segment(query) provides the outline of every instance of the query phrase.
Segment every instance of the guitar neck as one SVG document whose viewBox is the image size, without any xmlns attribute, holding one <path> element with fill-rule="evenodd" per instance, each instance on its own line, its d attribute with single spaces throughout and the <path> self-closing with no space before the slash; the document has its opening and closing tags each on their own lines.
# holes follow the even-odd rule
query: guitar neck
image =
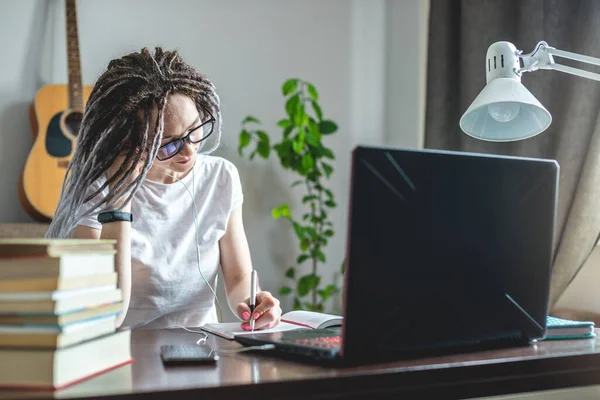
<svg viewBox="0 0 600 400">
<path fill-rule="evenodd" d="M 68 63 L 69 99 L 69 108 L 77 110 L 83 111 L 84 107 L 82 88 L 82 83 L 80 63 L 79 46 L 77 21 L 76 0 L 65 0 L 66 20 L 67 59 Z"/>
</svg>

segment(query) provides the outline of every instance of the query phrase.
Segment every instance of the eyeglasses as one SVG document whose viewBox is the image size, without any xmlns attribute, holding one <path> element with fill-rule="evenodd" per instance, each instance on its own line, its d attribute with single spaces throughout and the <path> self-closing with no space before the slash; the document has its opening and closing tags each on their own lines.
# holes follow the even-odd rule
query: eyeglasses
<svg viewBox="0 0 600 400">
<path fill-rule="evenodd" d="M 215 119 L 209 112 L 210 119 L 206 121 L 188 133 L 185 137 L 176 139 L 166 144 L 159 147 L 157 155 L 157 160 L 164 161 L 170 159 L 179 153 L 183 148 L 186 141 L 193 144 L 199 143 L 208 138 L 213 133 L 215 121 Z"/>
</svg>

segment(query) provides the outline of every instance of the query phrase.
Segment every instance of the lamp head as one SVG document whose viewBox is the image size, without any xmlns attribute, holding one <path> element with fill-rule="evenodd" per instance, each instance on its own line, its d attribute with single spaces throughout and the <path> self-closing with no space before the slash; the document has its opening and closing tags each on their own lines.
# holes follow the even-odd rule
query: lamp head
<svg viewBox="0 0 600 400">
<path fill-rule="evenodd" d="M 512 43 L 501 41 L 493 44 L 489 47 L 486 56 L 486 78 L 487 84 L 460 119 L 460 127 L 467 134 L 480 140 L 501 142 L 521 140 L 532 137 L 542 132 L 550 125 L 551 115 L 541 104 L 521 83 L 521 78 L 519 57 L 520 53 Z"/>
</svg>

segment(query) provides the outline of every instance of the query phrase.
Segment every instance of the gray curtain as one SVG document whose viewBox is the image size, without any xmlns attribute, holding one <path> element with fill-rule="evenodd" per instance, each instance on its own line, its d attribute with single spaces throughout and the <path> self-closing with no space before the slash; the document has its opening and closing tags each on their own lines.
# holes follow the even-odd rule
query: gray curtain
<svg viewBox="0 0 600 400">
<path fill-rule="evenodd" d="M 580 269 L 591 252 L 600 232 L 600 82 L 555 71 L 539 71 L 523 74 L 522 82 L 550 112 L 553 118 L 550 128 L 540 135 L 524 141 L 509 143 L 490 143 L 477 140 L 465 135 L 459 128 L 459 118 L 485 85 L 485 57 L 487 49 L 494 42 L 504 40 L 511 42 L 524 53 L 530 53 L 538 41 L 545 40 L 551 46 L 559 49 L 600 58 L 600 0 L 431 0 L 429 29 L 426 124 L 425 131 L 425 147 L 431 148 L 556 159 L 560 165 L 559 199 L 556 229 L 556 242 L 550 301 L 552 307 Z M 592 67 L 556 57 L 557 62 L 598 72 Z"/>
</svg>

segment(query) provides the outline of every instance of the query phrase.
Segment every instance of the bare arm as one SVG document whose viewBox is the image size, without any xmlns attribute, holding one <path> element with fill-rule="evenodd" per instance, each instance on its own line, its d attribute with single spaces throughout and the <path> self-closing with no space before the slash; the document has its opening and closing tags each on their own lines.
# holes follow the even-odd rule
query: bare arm
<svg viewBox="0 0 600 400">
<path fill-rule="evenodd" d="M 121 325 L 126 315 L 130 301 L 131 293 L 131 223 L 119 221 L 103 225 L 102 229 L 97 229 L 85 226 L 79 225 L 75 228 L 75 238 L 105 239 L 112 239 L 117 241 L 116 248 L 117 252 L 115 255 L 115 269 L 117 273 L 118 285 L 122 292 L 123 300 L 123 309 L 117 320 L 117 327 Z M 129 206 L 122 211 L 130 212 Z"/>
<path fill-rule="evenodd" d="M 220 241 L 221 265 L 229 305 L 243 321 L 248 321 L 250 317 L 248 303 L 250 292 L 250 278 L 252 267 L 250 252 L 243 224 L 241 207 L 233 211 L 230 217 L 225 234 Z M 256 313 L 260 315 L 256 322 L 256 329 L 275 326 L 279 322 L 281 311 L 278 300 L 268 292 L 259 290 L 257 297 Z M 246 322 L 241 325 L 244 329 L 248 326 Z"/>
</svg>

